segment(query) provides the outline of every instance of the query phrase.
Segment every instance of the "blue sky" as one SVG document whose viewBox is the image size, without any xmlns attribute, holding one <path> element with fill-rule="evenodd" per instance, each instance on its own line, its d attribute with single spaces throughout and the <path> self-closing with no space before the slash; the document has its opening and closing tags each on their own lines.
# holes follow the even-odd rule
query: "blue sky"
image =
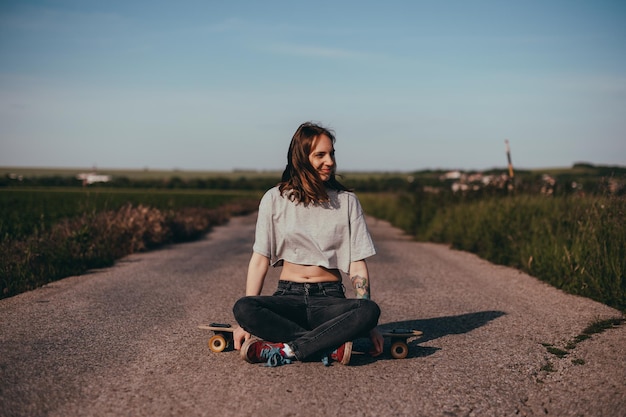
<svg viewBox="0 0 626 417">
<path fill-rule="evenodd" d="M 591 0 L 499 1 L 211 1 L 98 1 L 84 0 L 16 1 L 0 1 L 0 166 L 24 166 L 224 170 L 239 169 L 281 170 L 284 166 L 289 139 L 301 121 L 316 120 L 335 130 L 339 171 L 407 171 L 434 168 L 486 169 L 506 166 L 505 139 L 510 141 L 514 166 L 522 168 L 563 167 L 579 161 L 626 166 L 626 1 Z"/>
</svg>

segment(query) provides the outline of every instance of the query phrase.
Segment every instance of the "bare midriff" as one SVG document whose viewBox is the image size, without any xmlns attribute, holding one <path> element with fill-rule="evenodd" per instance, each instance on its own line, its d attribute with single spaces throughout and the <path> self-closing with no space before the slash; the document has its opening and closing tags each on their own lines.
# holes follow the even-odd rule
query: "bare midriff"
<svg viewBox="0 0 626 417">
<path fill-rule="evenodd" d="M 338 269 L 328 269 L 320 266 L 306 265 L 300 265 L 284 261 L 280 276 L 280 280 L 283 280 L 295 282 L 309 283 L 330 282 L 337 282 L 341 281 L 341 275 Z"/>
</svg>

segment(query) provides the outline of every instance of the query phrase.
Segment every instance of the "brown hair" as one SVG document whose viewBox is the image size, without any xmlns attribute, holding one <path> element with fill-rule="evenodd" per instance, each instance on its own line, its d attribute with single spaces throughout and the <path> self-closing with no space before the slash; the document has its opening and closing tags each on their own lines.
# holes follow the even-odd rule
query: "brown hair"
<svg viewBox="0 0 626 417">
<path fill-rule="evenodd" d="M 292 201 L 299 202 L 306 204 L 327 202 L 329 199 L 326 188 L 330 188 L 340 191 L 350 191 L 337 180 L 333 171 L 328 181 L 322 182 L 309 160 L 309 155 L 315 138 L 321 135 L 327 135 L 333 144 L 335 143 L 335 135 L 331 130 L 311 122 L 305 122 L 299 126 L 292 138 L 287 155 L 287 165 L 282 175 L 282 179 L 278 186 L 282 196 L 286 191 L 290 192 L 288 196 Z"/>
</svg>

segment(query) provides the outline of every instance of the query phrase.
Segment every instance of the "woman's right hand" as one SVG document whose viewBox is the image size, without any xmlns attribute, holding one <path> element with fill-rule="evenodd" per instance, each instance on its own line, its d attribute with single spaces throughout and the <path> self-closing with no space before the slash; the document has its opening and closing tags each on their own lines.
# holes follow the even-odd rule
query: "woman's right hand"
<svg viewBox="0 0 626 417">
<path fill-rule="evenodd" d="M 250 333 L 249 333 L 239 326 L 233 330 L 234 349 L 235 348 L 236 350 L 240 350 L 242 345 L 244 341 L 248 340 L 251 336 Z"/>
<path fill-rule="evenodd" d="M 379 356 L 383 352 L 383 348 L 384 340 L 382 335 L 378 329 L 376 327 L 370 331 L 370 338 L 372 342 L 373 347 L 369 353 L 373 356 Z"/>
</svg>

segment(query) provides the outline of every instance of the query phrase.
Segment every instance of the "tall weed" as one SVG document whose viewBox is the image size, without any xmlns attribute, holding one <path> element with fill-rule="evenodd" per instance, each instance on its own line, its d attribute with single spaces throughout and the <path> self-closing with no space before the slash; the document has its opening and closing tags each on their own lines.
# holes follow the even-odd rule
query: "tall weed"
<svg viewBox="0 0 626 417">
<path fill-rule="evenodd" d="M 626 199 L 617 197 L 579 196 L 546 197 L 539 195 L 491 196 L 475 199 L 460 196 L 422 195 L 402 195 L 395 199 L 389 197 L 373 202 L 376 196 L 370 195 L 361 200 L 368 214 L 384 218 L 421 240 L 448 243 L 455 248 L 472 252 L 494 263 L 516 267 L 565 291 L 594 299 L 626 311 L 626 209 Z"/>
<path fill-rule="evenodd" d="M 206 233 L 215 225 L 223 224 L 233 215 L 248 213 L 257 209 L 258 200 L 243 200 L 211 209 L 202 207 L 174 209 L 160 209 L 149 206 L 126 204 L 116 210 L 94 211 L 60 221 L 51 226 L 35 232 L 24 238 L 0 240 L 0 298 L 11 296 L 68 276 L 81 274 L 90 269 L 110 266 L 117 259 L 129 254 L 154 248 L 170 243 L 194 240 Z"/>
</svg>

